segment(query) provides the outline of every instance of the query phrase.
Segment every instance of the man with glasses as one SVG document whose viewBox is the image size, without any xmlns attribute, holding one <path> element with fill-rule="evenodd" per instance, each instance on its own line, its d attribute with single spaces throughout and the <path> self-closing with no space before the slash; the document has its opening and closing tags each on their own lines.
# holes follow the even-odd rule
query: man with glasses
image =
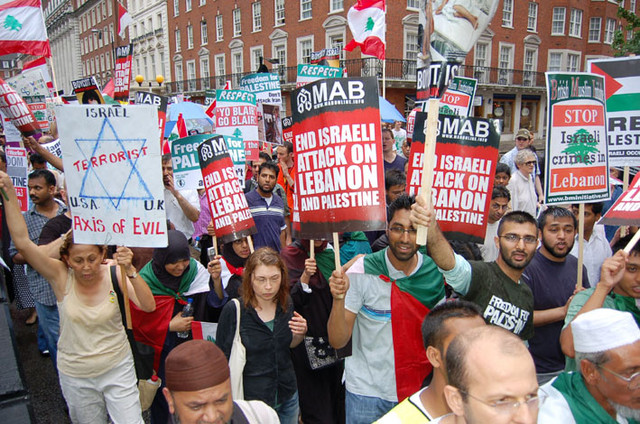
<svg viewBox="0 0 640 424">
<path fill-rule="evenodd" d="M 640 331 L 631 313 L 607 308 L 601 308 L 581 314 L 571 324 L 576 360 L 579 365 L 579 372 L 565 372 L 549 383 L 540 388 L 540 395 L 546 398 L 540 410 L 539 419 L 541 423 L 560 422 L 564 424 L 617 423 L 637 423 L 640 419 Z"/>
<path fill-rule="evenodd" d="M 444 389 L 444 395 L 452 413 L 433 422 L 442 424 L 532 424 L 536 423 L 540 401 L 538 397 L 538 388 L 533 361 L 524 344 L 515 335 L 494 326 L 487 326 L 470 329 L 456 336 L 449 346 L 446 356 L 448 383 Z M 563 422 L 551 419 L 540 423 L 550 423 Z"/>
<path fill-rule="evenodd" d="M 435 215 L 432 207 L 428 207 L 424 199 L 418 197 L 416 203 L 412 208 L 411 219 L 414 225 L 425 225 L 430 228 L 427 243 L 429 254 L 443 274 L 448 284 L 464 299 L 477 304 L 483 312 L 483 317 L 487 323 L 502 327 L 514 333 L 524 340 L 530 339 L 533 335 L 533 296 L 528 286 L 519 282 L 522 273 L 533 257 L 538 242 L 536 221 L 530 214 L 520 211 L 513 211 L 507 214 L 501 219 L 495 240 L 500 254 L 495 262 L 488 263 L 481 261 L 468 261 L 459 255 L 455 254 L 433 219 Z"/>
<path fill-rule="evenodd" d="M 421 323 L 428 311 L 445 299 L 445 293 L 442 277 L 431 258 L 419 252 L 416 242 L 416 230 L 410 219 L 411 209 L 414 199 L 402 194 L 392 202 L 388 209 L 387 233 L 390 245 L 383 250 L 359 258 L 345 274 L 335 270 L 330 278 L 330 287 L 333 299 L 328 325 L 329 342 L 336 349 L 344 347 L 352 338 L 352 356 L 345 359 L 346 411 L 346 422 L 352 424 L 363 423 L 370 424 L 388 412 L 400 400 L 418 390 L 431 367 L 427 360 L 420 330 Z"/>
</svg>

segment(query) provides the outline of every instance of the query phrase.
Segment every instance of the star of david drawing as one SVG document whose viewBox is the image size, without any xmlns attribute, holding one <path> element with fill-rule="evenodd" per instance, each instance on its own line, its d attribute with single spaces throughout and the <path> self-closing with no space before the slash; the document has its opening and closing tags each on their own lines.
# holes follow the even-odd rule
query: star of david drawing
<svg viewBox="0 0 640 424">
<path fill-rule="evenodd" d="M 147 138 L 120 138 L 109 119 L 105 117 L 96 138 L 76 138 L 74 142 L 88 164 L 88 168 L 82 180 L 79 196 L 86 198 L 108 200 L 117 210 L 123 200 L 153 200 L 154 198 L 137 168 L 137 163 L 140 156 L 132 160 L 127 153 L 127 148 L 141 150 L 147 143 Z M 117 142 L 119 148 L 115 153 L 124 152 L 126 159 L 120 163 L 120 167 L 126 167 L 124 171 L 128 173 L 123 188 L 115 187 L 109 183 L 109 173 L 113 172 L 110 166 L 96 168 L 92 165 L 91 160 L 103 143 L 112 143 Z"/>
</svg>

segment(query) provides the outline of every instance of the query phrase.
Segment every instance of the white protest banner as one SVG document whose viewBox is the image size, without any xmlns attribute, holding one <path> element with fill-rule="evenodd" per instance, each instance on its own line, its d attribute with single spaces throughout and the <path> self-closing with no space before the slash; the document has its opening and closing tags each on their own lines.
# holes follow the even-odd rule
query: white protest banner
<svg viewBox="0 0 640 424">
<path fill-rule="evenodd" d="M 282 106 L 282 101 L 279 75 L 272 73 L 258 73 L 256 74 L 248 75 L 242 78 L 240 84 L 240 89 L 251 92 L 255 94 L 257 103 L 272 104 Z"/>
<path fill-rule="evenodd" d="M 597 59 L 589 62 L 590 72 L 601 75 L 605 78 L 606 100 L 609 162 L 611 166 L 640 166 L 640 57 L 622 57 L 616 58 Z"/>
<path fill-rule="evenodd" d="M 48 143 L 42 144 L 43 149 L 44 148 L 53 154 L 58 157 L 62 157 L 62 151 L 60 142 L 59 138 Z"/>
<path fill-rule="evenodd" d="M 610 195 L 606 129 L 604 78 L 595 74 L 581 73 L 552 73 L 546 72 L 547 90 L 547 113 L 549 126 L 547 136 L 545 178 L 545 204 L 586 203 L 609 199 Z"/>
<path fill-rule="evenodd" d="M 259 141 L 256 98 L 255 94 L 242 90 L 217 90 L 216 95 L 215 121 L 217 134 L 233 137 L 227 140 L 228 146 L 238 177 L 244 181 L 244 169 L 246 160 L 257 160 L 259 152 Z M 241 145 L 244 150 L 244 157 L 233 153 Z"/>
<path fill-rule="evenodd" d="M 131 105 L 123 106 L 101 105 L 64 105 L 56 108 L 70 208 L 73 218 L 74 242 L 88 244 L 111 244 L 142 247 L 166 247 L 167 241 L 160 145 L 157 139 L 157 108 L 150 105 Z"/>
<path fill-rule="evenodd" d="M 209 133 L 185 137 L 175 140 L 171 144 L 171 154 L 175 185 L 178 190 L 192 190 L 204 188 L 197 151 L 199 145 L 204 141 L 212 137 Z"/>
<path fill-rule="evenodd" d="M 331 78 L 341 78 L 343 75 L 343 69 L 320 65 L 313 65 L 299 64 L 297 67 L 297 73 L 296 88 L 298 88 L 309 83 L 322 79 Z"/>
<path fill-rule="evenodd" d="M 11 119 L 0 111 L 0 116 L 2 116 L 2 123 L 5 137 L 7 145 L 10 146 L 18 147 L 21 145 L 22 137 L 21 133 L 16 126 L 12 123 Z"/>
<path fill-rule="evenodd" d="M 28 168 L 28 161 L 26 149 L 6 146 L 6 153 L 7 173 L 10 177 L 15 188 L 18 200 L 20 204 L 20 208 L 23 212 L 28 210 L 28 184 L 27 180 Z"/>
<path fill-rule="evenodd" d="M 473 108 L 473 100 L 475 95 L 477 84 L 477 80 L 475 79 L 455 76 L 440 100 L 440 114 L 453 115 L 464 117 L 470 116 Z"/>
<path fill-rule="evenodd" d="M 15 90 L 17 94 L 24 98 L 26 96 L 37 96 L 48 97 L 51 95 L 43 74 L 40 69 L 32 69 L 28 72 L 24 72 L 6 80 L 7 83 Z"/>
</svg>

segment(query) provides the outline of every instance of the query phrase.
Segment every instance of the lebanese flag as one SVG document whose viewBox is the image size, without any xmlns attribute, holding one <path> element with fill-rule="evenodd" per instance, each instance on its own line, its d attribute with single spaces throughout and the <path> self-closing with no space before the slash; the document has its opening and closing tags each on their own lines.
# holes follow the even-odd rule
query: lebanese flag
<svg viewBox="0 0 640 424">
<path fill-rule="evenodd" d="M 51 95 L 53 96 L 57 96 L 57 92 L 56 94 L 49 71 L 45 57 L 41 57 L 32 61 L 25 63 L 23 67 L 23 73 L 27 72 L 31 70 L 39 70 L 41 71 Z"/>
<path fill-rule="evenodd" d="M 125 8 L 118 2 L 118 33 L 121 38 L 125 38 L 124 32 L 127 28 L 133 21 L 131 16 Z"/>
<path fill-rule="evenodd" d="M 350 8 L 347 17 L 348 23 L 354 39 L 349 42 L 343 50 L 350 51 L 359 46 L 363 54 L 371 55 L 383 60 L 385 59 L 385 39 L 386 25 L 385 21 L 386 9 L 385 0 L 358 0 L 357 4 Z"/>
<path fill-rule="evenodd" d="M 20 53 L 38 56 L 51 57 L 51 51 L 41 7 L 41 0 L 0 0 L 0 40 L 0 55 L 4 55 L 12 53 Z"/>
</svg>

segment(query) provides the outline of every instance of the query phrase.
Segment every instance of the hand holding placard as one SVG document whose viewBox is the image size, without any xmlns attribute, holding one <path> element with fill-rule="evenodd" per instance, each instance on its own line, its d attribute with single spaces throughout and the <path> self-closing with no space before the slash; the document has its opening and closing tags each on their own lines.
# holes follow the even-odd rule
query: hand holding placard
<svg viewBox="0 0 640 424">
<path fill-rule="evenodd" d="M 334 300 L 343 300 L 349 288 L 349 280 L 347 274 L 343 273 L 341 269 L 338 269 L 333 271 L 329 281 L 330 290 Z"/>
</svg>

